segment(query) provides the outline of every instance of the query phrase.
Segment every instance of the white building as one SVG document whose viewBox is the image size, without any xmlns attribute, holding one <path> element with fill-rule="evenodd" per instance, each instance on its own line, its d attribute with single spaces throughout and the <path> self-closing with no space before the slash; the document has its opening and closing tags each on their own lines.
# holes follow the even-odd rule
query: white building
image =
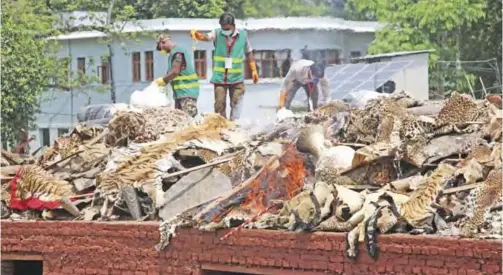
<svg viewBox="0 0 503 275">
<path fill-rule="evenodd" d="M 293 18 L 278 18 L 237 20 L 236 25 L 248 31 L 259 71 L 260 85 L 250 85 L 250 72 L 246 72 L 247 91 L 243 116 L 255 117 L 261 104 L 271 106 L 276 103 L 279 92 L 279 83 L 283 74 L 282 65 L 287 58 L 294 60 L 300 58 L 300 50 L 306 47 L 311 55 L 330 64 L 336 64 L 348 61 L 348 57 L 358 57 L 366 54 L 369 45 L 374 38 L 374 33 L 381 25 L 376 22 L 357 22 L 334 18 L 316 18 L 297 17 Z M 213 111 L 213 89 L 207 82 L 211 79 L 213 43 L 199 42 L 194 45 L 190 35 L 191 28 L 205 33 L 219 27 L 218 19 L 184 19 L 167 19 L 140 20 L 137 24 L 127 23 L 123 26 L 123 33 L 137 33 L 137 41 L 115 39 L 112 44 L 114 55 L 112 59 L 114 80 L 116 85 L 116 101 L 128 103 L 131 92 L 145 88 L 150 82 L 166 73 L 168 56 L 164 56 L 155 50 L 158 32 L 168 33 L 179 45 L 189 49 L 195 47 L 194 55 L 195 66 L 202 83 L 198 106 L 201 111 Z M 108 55 L 109 51 L 106 44 L 100 41 L 106 34 L 98 31 L 81 31 L 55 37 L 61 44 L 60 57 L 70 57 L 72 70 L 96 76 L 102 84 L 94 85 L 81 89 L 63 92 L 56 88 L 45 93 L 40 113 L 36 121 L 38 128 L 32 132 L 39 144 L 46 145 L 52 144 L 54 139 L 68 131 L 77 122 L 76 115 L 80 107 L 90 104 L 110 103 L 110 74 L 109 65 L 101 58 Z M 274 111 L 259 111 L 260 115 Z M 91 24 L 84 20 L 85 25 Z"/>
</svg>

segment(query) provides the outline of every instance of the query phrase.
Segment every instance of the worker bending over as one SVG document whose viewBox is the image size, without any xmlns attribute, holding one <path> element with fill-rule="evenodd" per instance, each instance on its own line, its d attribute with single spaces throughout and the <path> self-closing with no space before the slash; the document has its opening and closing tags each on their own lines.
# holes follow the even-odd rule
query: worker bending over
<svg viewBox="0 0 503 275">
<path fill-rule="evenodd" d="M 190 31 L 193 39 L 203 41 L 213 41 L 215 48 L 213 73 L 210 81 L 214 86 L 214 94 L 215 98 L 214 107 L 214 111 L 226 118 L 226 104 L 227 90 L 229 91 L 230 103 L 231 108 L 230 119 L 233 120 L 239 119 L 241 114 L 243 97 L 245 92 L 244 81 L 244 62 L 246 54 L 252 74 L 253 82 L 256 84 L 258 80 L 257 70 L 247 32 L 242 29 L 237 29 L 235 25 L 235 19 L 233 15 L 229 13 L 225 13 L 221 15 L 219 22 L 221 27 L 206 34 L 200 33 L 195 30 Z"/>
<path fill-rule="evenodd" d="M 324 104 L 331 100 L 330 99 L 331 95 L 328 81 L 324 76 L 324 65 L 307 59 L 300 59 L 292 64 L 287 74 L 284 79 L 281 89 L 278 110 L 284 107 L 289 109 L 297 91 L 301 87 L 303 87 L 306 93 L 308 99 L 308 110 L 312 111 L 309 103 L 309 99 L 311 99 L 313 109 L 318 108 L 318 84 L 320 84 L 324 99 Z"/>
<path fill-rule="evenodd" d="M 164 54 L 170 53 L 167 74 L 163 77 L 156 79 L 156 83 L 160 86 L 164 86 L 169 82 L 171 82 L 175 104 L 175 108 L 183 111 L 194 118 L 198 114 L 197 105 L 197 101 L 199 94 L 199 79 L 194 69 L 192 55 L 186 50 L 178 45 L 167 35 L 161 35 L 157 42 L 157 50 Z"/>
</svg>

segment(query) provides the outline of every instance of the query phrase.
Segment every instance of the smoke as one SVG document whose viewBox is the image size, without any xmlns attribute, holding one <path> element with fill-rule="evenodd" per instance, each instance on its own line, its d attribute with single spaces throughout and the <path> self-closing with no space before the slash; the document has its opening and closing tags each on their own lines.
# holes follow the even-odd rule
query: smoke
<svg viewBox="0 0 503 275">
<path fill-rule="evenodd" d="M 242 95 L 238 100 L 237 104 L 234 107 L 233 113 L 232 111 L 231 114 L 231 120 L 236 121 L 234 120 L 238 120 L 241 116 L 241 115 L 243 108 L 244 95 Z"/>
<path fill-rule="evenodd" d="M 369 100 L 375 99 L 381 97 L 388 97 L 391 95 L 389 94 L 385 94 L 367 90 L 361 90 L 357 91 L 351 92 L 345 95 L 342 100 L 347 103 L 351 106 L 354 107 L 363 108 Z"/>
</svg>

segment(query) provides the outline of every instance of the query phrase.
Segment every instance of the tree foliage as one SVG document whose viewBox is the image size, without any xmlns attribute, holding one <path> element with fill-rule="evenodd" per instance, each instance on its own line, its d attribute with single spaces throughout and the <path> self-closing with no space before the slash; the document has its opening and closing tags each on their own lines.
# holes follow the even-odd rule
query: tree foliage
<svg viewBox="0 0 503 275">
<path fill-rule="evenodd" d="M 461 60 L 461 49 L 467 41 L 464 41 L 464 32 L 479 24 L 486 16 L 485 9 L 489 0 L 446 0 L 442 1 L 432 0 L 349 0 L 348 4 L 355 8 L 357 12 L 373 17 L 379 21 L 385 23 L 384 27 L 376 33 L 375 39 L 370 46 L 369 53 L 373 54 L 397 51 L 403 51 L 432 49 L 436 50 L 431 55 L 430 72 L 434 79 L 441 79 L 438 84 L 443 87 L 445 77 L 449 78 L 452 83 L 465 83 L 465 73 L 458 66 L 449 76 L 436 70 L 436 60 Z M 465 89 L 465 86 L 459 86 L 460 89 Z M 435 75 L 438 71 L 441 75 Z"/>
<path fill-rule="evenodd" d="M 484 16 L 485 0 L 447 0 L 443 1 L 427 0 L 349 0 L 349 4 L 355 7 L 357 11 L 369 14 L 387 25 L 376 33 L 376 37 L 369 49 L 370 53 L 382 53 L 400 50 L 421 50 L 431 48 L 438 50 L 433 57 L 439 56 L 443 59 L 455 59 L 459 51 L 461 33 L 465 28 L 470 26 Z"/>
<path fill-rule="evenodd" d="M 31 126 L 39 106 L 41 93 L 48 88 L 55 69 L 54 54 L 54 42 L 42 39 L 53 34 L 52 26 L 55 19 L 49 15 L 44 7 L 39 1 L 31 0 L 5 0 L 1 2 L 2 12 L 1 16 L 2 24 L 1 55 L 1 136 L 4 144 L 14 142 L 22 128 L 26 129 Z"/>
<path fill-rule="evenodd" d="M 477 72 L 487 86 L 495 86 L 501 84 L 502 52 L 501 53 L 502 42 L 502 1 L 497 1 L 488 0 L 484 10 L 485 16 L 475 24 L 472 24 L 470 28 L 465 28 L 461 33 L 460 55 L 462 60 L 485 60 L 496 59 L 492 62 L 481 65 L 476 65 L 482 69 Z"/>
<path fill-rule="evenodd" d="M 142 6 L 142 11 L 137 13 L 138 18 L 146 19 L 166 17 L 169 18 L 216 18 L 224 12 L 232 12 L 237 18 L 264 17 L 298 16 L 329 15 L 332 13 L 332 1 L 340 1 L 338 0 L 205 0 L 136 0 L 137 4 L 135 7 Z"/>
<path fill-rule="evenodd" d="M 95 91 L 110 91 L 112 103 L 116 100 L 113 78 L 114 74 L 113 69 L 113 61 L 114 51 L 111 45 L 114 41 L 118 41 L 126 54 L 127 52 L 127 45 L 134 41 L 141 43 L 137 38 L 137 33 L 131 32 L 123 32 L 124 28 L 129 24 L 136 25 L 141 30 L 137 20 L 138 15 L 137 8 L 140 8 L 138 0 L 46 0 L 48 8 L 55 14 L 59 14 L 68 13 L 74 11 L 86 11 L 85 15 L 79 18 L 61 16 L 59 20 L 60 31 L 66 32 L 82 30 L 88 30 L 101 31 L 107 35 L 98 39 L 100 43 L 107 46 L 108 50 L 108 54 L 102 57 L 102 61 L 108 63 L 109 73 L 112 82 L 111 85 L 103 85 L 99 83 L 99 79 L 93 66 L 91 71 L 93 76 L 71 71 L 68 72 L 67 82 L 65 87 L 72 90 L 76 89 L 83 93 L 84 89 L 92 86 Z M 74 25 L 73 21 L 87 21 L 91 23 L 86 25 Z M 90 59 L 87 65 L 92 65 L 95 61 Z M 73 56 L 68 56 L 68 57 L 72 63 Z M 146 10 L 140 10 L 142 13 Z"/>
</svg>

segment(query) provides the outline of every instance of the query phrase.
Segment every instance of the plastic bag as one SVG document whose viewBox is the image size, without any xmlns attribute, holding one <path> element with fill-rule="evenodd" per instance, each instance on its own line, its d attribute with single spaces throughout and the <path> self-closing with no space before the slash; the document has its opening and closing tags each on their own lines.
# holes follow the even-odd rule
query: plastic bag
<svg viewBox="0 0 503 275">
<path fill-rule="evenodd" d="M 286 109 L 284 107 L 277 111 L 276 116 L 276 121 L 279 122 L 285 119 L 290 117 L 294 117 L 294 113 L 290 110 Z"/>
<path fill-rule="evenodd" d="M 157 83 L 153 82 L 142 91 L 137 91 L 137 90 L 133 92 L 130 98 L 130 105 L 141 108 L 149 108 L 154 107 L 169 106 L 170 102 L 164 92 L 164 88 L 158 86 Z"/>
</svg>

